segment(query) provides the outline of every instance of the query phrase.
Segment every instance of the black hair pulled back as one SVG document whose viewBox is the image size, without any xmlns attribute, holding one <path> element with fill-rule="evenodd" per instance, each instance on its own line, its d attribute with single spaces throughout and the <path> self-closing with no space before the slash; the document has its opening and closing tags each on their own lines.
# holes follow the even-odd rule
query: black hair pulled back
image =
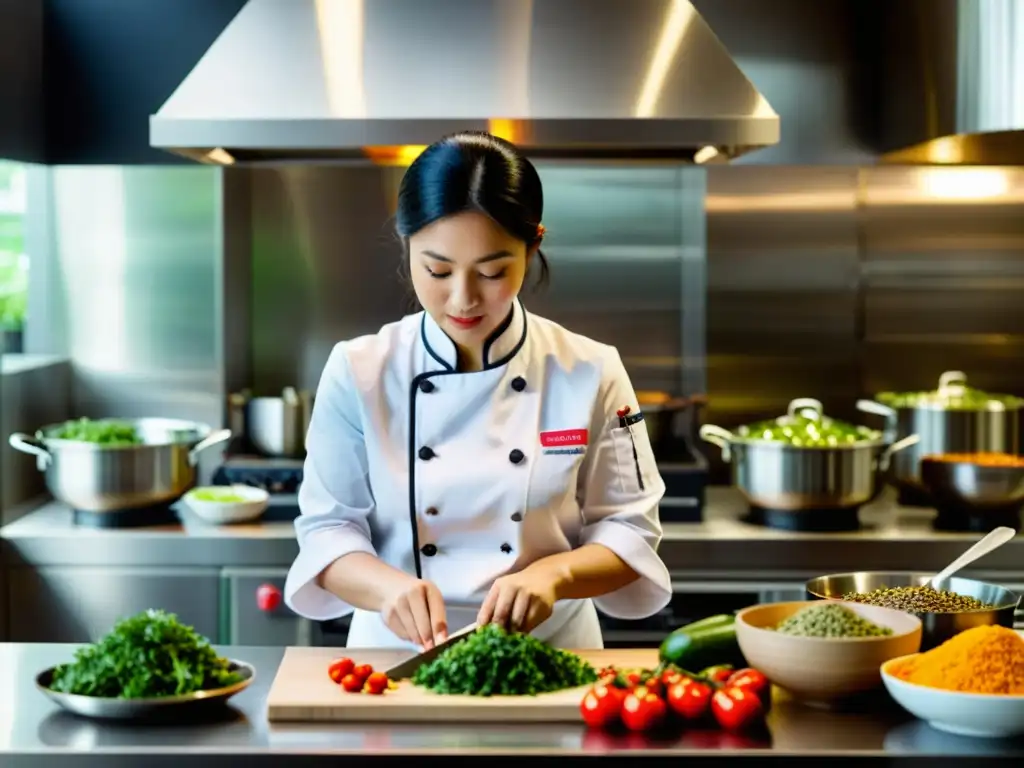
<svg viewBox="0 0 1024 768">
<path fill-rule="evenodd" d="M 404 240 L 434 222 L 447 216 L 468 211 L 476 211 L 487 215 L 510 234 L 532 247 L 542 239 L 543 192 L 540 178 L 534 166 L 512 143 L 485 132 L 466 131 L 446 136 L 425 149 L 408 168 L 400 184 L 397 201 L 396 232 Z M 546 259 L 538 248 L 537 259 L 541 265 L 537 284 L 547 283 L 550 269 Z"/>
</svg>

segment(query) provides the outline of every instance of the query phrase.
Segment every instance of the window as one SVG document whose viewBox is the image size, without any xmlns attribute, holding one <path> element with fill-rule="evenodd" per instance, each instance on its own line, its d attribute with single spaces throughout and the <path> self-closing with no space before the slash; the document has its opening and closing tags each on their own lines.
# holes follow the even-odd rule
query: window
<svg viewBox="0 0 1024 768">
<path fill-rule="evenodd" d="M 28 285 L 28 257 L 25 252 L 26 168 L 22 164 L 0 160 L 0 330 L 3 334 L 3 352 L 22 352 L 23 336 L 27 305 Z"/>
</svg>

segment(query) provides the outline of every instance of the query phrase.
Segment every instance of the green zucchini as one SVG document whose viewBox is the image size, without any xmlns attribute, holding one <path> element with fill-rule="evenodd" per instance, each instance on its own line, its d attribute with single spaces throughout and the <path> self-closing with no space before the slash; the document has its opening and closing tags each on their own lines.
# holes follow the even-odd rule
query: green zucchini
<svg viewBox="0 0 1024 768">
<path fill-rule="evenodd" d="M 735 623 L 735 616 L 730 614 L 710 617 L 679 628 L 672 632 L 662 643 L 659 650 L 660 661 L 695 673 L 710 666 L 729 665 L 739 668 L 747 665 L 736 640 Z"/>
</svg>

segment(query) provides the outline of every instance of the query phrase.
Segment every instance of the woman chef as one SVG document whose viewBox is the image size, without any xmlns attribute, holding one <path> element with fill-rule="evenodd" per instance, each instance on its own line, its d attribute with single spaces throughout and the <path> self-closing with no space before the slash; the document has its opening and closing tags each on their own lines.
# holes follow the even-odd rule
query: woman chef
<svg viewBox="0 0 1024 768">
<path fill-rule="evenodd" d="M 447 137 L 426 149 L 407 170 L 398 194 L 397 224 L 416 295 L 424 310 L 385 326 L 377 333 L 336 344 L 323 371 L 309 428 L 296 531 L 300 551 L 288 574 L 284 597 L 291 610 L 312 620 L 330 620 L 352 613 L 348 646 L 427 648 L 468 623 L 497 622 L 567 649 L 603 647 L 595 604 L 612 617 L 635 619 L 653 615 L 669 603 L 670 577 L 656 550 L 662 534 L 657 508 L 665 490 L 633 390 L 617 350 L 526 312 L 518 298 L 529 266 L 536 261 L 545 278 L 548 266 L 539 250 L 544 233 L 542 184 L 534 167 L 513 145 L 484 133 L 464 133 Z"/>
</svg>

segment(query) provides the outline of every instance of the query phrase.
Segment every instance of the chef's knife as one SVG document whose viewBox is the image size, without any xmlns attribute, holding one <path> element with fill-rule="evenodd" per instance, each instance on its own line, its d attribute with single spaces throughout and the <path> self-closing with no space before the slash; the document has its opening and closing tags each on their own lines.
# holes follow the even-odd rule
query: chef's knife
<svg viewBox="0 0 1024 768">
<path fill-rule="evenodd" d="M 423 652 L 396 665 L 385 671 L 389 679 L 396 680 L 411 678 L 420 667 L 431 662 L 448 648 L 460 642 L 476 632 L 478 628 L 477 624 L 473 623 L 449 636 L 446 640 Z"/>
</svg>

